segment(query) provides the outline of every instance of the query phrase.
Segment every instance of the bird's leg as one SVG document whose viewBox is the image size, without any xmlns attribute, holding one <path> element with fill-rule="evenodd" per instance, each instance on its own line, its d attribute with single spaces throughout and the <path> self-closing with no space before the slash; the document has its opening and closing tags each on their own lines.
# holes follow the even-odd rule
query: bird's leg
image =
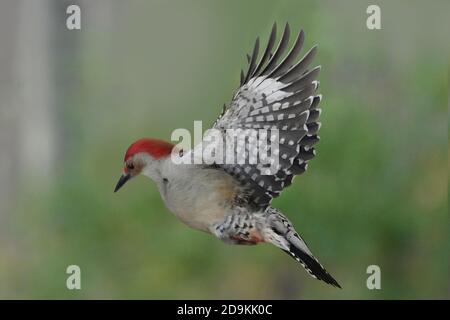
<svg viewBox="0 0 450 320">
<path fill-rule="evenodd" d="M 227 216 L 224 220 L 214 224 L 210 227 L 211 232 L 217 237 L 223 241 L 230 244 L 253 245 L 264 242 L 264 239 L 258 228 L 260 216 L 254 214 L 240 213 L 236 213 Z"/>
</svg>

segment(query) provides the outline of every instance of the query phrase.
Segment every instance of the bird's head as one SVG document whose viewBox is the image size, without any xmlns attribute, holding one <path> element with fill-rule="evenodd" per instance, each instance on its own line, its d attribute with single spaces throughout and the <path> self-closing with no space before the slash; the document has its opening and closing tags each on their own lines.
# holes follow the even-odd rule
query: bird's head
<svg viewBox="0 0 450 320">
<path fill-rule="evenodd" d="M 171 153 L 174 146 L 173 144 L 160 140 L 147 138 L 143 138 L 136 141 L 130 145 L 125 154 L 123 172 L 114 190 L 116 192 L 128 181 L 132 178 L 140 174 L 143 174 L 153 179 L 158 176 L 159 165 L 162 160 L 167 158 Z"/>
</svg>

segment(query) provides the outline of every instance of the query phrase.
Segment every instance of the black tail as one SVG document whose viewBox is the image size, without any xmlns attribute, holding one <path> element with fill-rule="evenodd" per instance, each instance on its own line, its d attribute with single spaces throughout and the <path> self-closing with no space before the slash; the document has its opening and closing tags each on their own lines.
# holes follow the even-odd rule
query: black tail
<svg viewBox="0 0 450 320">
<path fill-rule="evenodd" d="M 273 244 L 287 253 L 301 264 L 311 276 L 326 283 L 336 287 L 341 288 L 337 281 L 333 278 L 317 260 L 310 251 L 306 243 L 295 230 L 289 220 L 280 212 L 272 207 L 268 207 L 266 211 L 266 222 L 269 228 L 265 230 L 266 237 L 265 240 Z"/>
<path fill-rule="evenodd" d="M 302 264 L 302 265 L 307 271 L 311 276 L 326 283 L 339 288 L 342 289 L 338 283 L 313 256 L 311 256 L 306 253 L 299 248 L 292 244 L 291 243 L 289 250 L 283 250 L 296 260 Z"/>
</svg>

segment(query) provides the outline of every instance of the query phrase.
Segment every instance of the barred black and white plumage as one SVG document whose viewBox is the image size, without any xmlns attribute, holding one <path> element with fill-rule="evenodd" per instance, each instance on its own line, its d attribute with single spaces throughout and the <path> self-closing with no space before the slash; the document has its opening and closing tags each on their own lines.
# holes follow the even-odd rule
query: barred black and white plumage
<svg viewBox="0 0 450 320">
<path fill-rule="evenodd" d="M 222 221 L 216 224 L 212 227 L 213 233 L 219 238 L 228 243 L 252 245 L 262 242 L 267 242 L 276 246 L 281 249 L 301 264 L 310 275 L 314 278 L 336 287 L 341 288 L 339 284 L 326 270 L 314 256 L 303 239 L 297 232 L 290 221 L 278 210 L 269 206 L 265 210 L 258 212 L 249 212 L 244 208 L 236 206 L 234 214 L 228 216 Z"/>
<path fill-rule="evenodd" d="M 256 41 L 249 63 L 247 73 L 241 72 L 241 85 L 230 104 L 226 106 L 212 128 L 219 129 L 264 129 L 268 130 L 277 129 L 279 133 L 279 167 L 276 173 L 269 175 L 261 174 L 261 167 L 255 164 L 220 164 L 225 171 L 234 176 L 251 191 L 249 199 L 254 206 L 264 208 L 268 206 L 273 198 L 278 196 L 284 188 L 291 184 L 294 176 L 301 174 L 307 169 L 308 163 L 315 155 L 314 145 L 319 141 L 318 131 L 321 125 L 318 121 L 320 114 L 319 103 L 322 95 L 315 94 L 320 83 L 316 80 L 320 67 L 309 68 L 316 53 L 315 46 L 306 53 L 301 59 L 297 59 L 304 41 L 304 32 L 300 31 L 290 51 L 284 56 L 290 38 L 290 26 L 286 24 L 281 39 L 275 49 L 277 28 L 274 23 L 266 48 L 258 62 L 259 37 Z"/>
</svg>

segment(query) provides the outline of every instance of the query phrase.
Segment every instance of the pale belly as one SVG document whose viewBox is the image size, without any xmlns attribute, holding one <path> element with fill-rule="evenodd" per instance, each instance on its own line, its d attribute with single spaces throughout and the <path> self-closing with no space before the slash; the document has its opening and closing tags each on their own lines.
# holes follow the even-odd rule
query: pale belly
<svg viewBox="0 0 450 320">
<path fill-rule="evenodd" d="M 233 178 L 224 172 L 212 169 L 192 169 L 196 170 L 195 174 L 183 175 L 174 175 L 171 177 L 167 177 L 168 181 L 160 189 L 162 197 L 168 209 L 172 212 L 184 223 L 193 228 L 207 232 L 209 232 L 209 227 L 216 222 L 222 221 L 225 216 L 232 213 L 230 207 L 237 191 L 237 186 Z"/>
</svg>

